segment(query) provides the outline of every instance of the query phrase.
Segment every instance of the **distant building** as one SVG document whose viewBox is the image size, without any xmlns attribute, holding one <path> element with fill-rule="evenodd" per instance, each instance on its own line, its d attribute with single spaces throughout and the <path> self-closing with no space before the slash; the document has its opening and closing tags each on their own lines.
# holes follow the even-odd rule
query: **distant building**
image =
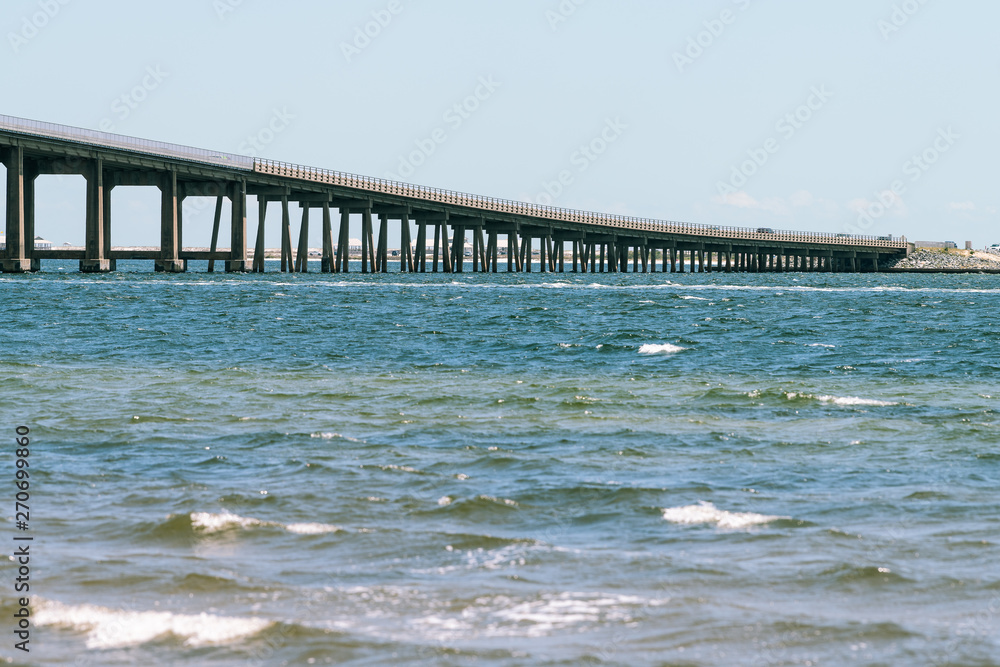
<svg viewBox="0 0 1000 667">
<path fill-rule="evenodd" d="M 951 241 L 943 242 L 915 241 L 912 243 L 917 248 L 948 249 L 955 249 L 958 247 L 956 243 Z"/>
<path fill-rule="evenodd" d="M 34 248 L 41 250 L 48 250 L 52 249 L 52 242 L 45 239 L 37 235 L 34 240 Z M 0 232 L 0 250 L 6 250 L 6 236 L 5 232 Z"/>
</svg>

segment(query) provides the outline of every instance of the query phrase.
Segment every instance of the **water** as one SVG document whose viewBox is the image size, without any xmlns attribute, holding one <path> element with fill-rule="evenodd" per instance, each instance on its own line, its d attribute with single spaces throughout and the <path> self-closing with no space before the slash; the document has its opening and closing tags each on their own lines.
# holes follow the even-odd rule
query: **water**
<svg viewBox="0 0 1000 667">
<path fill-rule="evenodd" d="M 1000 665 L 1000 567 L 998 557 L 1000 277 L 987 276 L 823 275 L 434 275 L 418 276 L 156 275 L 145 265 L 120 263 L 126 272 L 90 277 L 52 267 L 38 276 L 0 276 L 3 429 L 31 426 L 33 630 L 30 656 L 14 650 L 9 619 L 0 652 L 16 664 L 379 665 Z M 1 617 L 12 618 L 15 563 L 4 561 Z M 7 535 L 13 535 L 12 487 L 5 483 Z M 12 454 L 0 474 L 13 477 Z"/>
</svg>

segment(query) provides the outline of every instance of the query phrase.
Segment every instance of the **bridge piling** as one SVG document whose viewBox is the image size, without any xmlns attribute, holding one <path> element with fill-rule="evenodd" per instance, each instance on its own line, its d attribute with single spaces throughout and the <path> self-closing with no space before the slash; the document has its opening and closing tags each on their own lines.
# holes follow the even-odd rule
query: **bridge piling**
<svg viewBox="0 0 1000 667">
<path fill-rule="evenodd" d="M 388 273 L 388 216 L 384 214 L 380 214 L 380 228 L 377 252 L 377 272 Z"/>
<path fill-rule="evenodd" d="M 307 206 L 303 206 L 299 232 L 299 237 L 295 255 L 293 272 L 300 273 L 308 273 L 308 245 L 309 223 L 309 216 L 310 208 Z"/>
<path fill-rule="evenodd" d="M 335 266 L 333 247 L 331 208 L 329 201 L 323 203 L 322 253 L 321 264 L 321 273 L 333 273 Z"/>
<path fill-rule="evenodd" d="M 292 264 L 291 237 L 290 222 L 289 199 L 287 195 L 282 195 L 281 200 L 282 213 L 281 242 L 281 250 L 280 271 L 285 272 L 294 271 Z"/>
<path fill-rule="evenodd" d="M 219 195 L 216 199 L 216 203 L 213 224 L 210 246 L 210 253 L 214 255 L 218 247 L 218 240 L 221 223 L 223 196 Z M 208 261 L 207 273 L 214 273 L 215 259 L 213 255 Z M 105 215 L 108 215 L 107 205 L 105 208 Z"/>
</svg>

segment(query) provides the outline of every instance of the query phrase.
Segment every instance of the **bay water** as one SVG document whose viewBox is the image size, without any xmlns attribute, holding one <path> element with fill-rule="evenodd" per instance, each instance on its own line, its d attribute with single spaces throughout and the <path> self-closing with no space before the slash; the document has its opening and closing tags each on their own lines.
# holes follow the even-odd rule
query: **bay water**
<svg viewBox="0 0 1000 667">
<path fill-rule="evenodd" d="M 121 272 L 87 277 L 51 261 L 40 275 L 0 275 L 0 414 L 7 444 L 1 475 L 8 550 L 14 550 L 14 437 L 21 424 L 31 429 L 32 630 L 30 655 L 13 648 L 16 561 L 1 562 L 2 659 L 16 665 L 998 665 L 1000 657 L 1000 276 L 876 274 L 505 274 L 347 275 L 221 274 L 154 275 L 146 263 L 120 263 Z"/>
</svg>

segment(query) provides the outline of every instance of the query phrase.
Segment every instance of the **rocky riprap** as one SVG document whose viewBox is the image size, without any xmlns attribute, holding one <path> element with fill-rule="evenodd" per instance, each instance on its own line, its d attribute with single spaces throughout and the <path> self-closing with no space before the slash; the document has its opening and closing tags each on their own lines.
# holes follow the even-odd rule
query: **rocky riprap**
<svg viewBox="0 0 1000 667">
<path fill-rule="evenodd" d="M 879 265 L 884 268 L 913 269 L 967 269 L 971 270 L 986 269 L 1000 270 L 1000 256 L 980 251 L 973 255 L 969 255 L 964 251 L 957 251 L 945 252 L 938 250 L 930 250 L 922 249 L 914 252 L 904 259 Z"/>
</svg>

